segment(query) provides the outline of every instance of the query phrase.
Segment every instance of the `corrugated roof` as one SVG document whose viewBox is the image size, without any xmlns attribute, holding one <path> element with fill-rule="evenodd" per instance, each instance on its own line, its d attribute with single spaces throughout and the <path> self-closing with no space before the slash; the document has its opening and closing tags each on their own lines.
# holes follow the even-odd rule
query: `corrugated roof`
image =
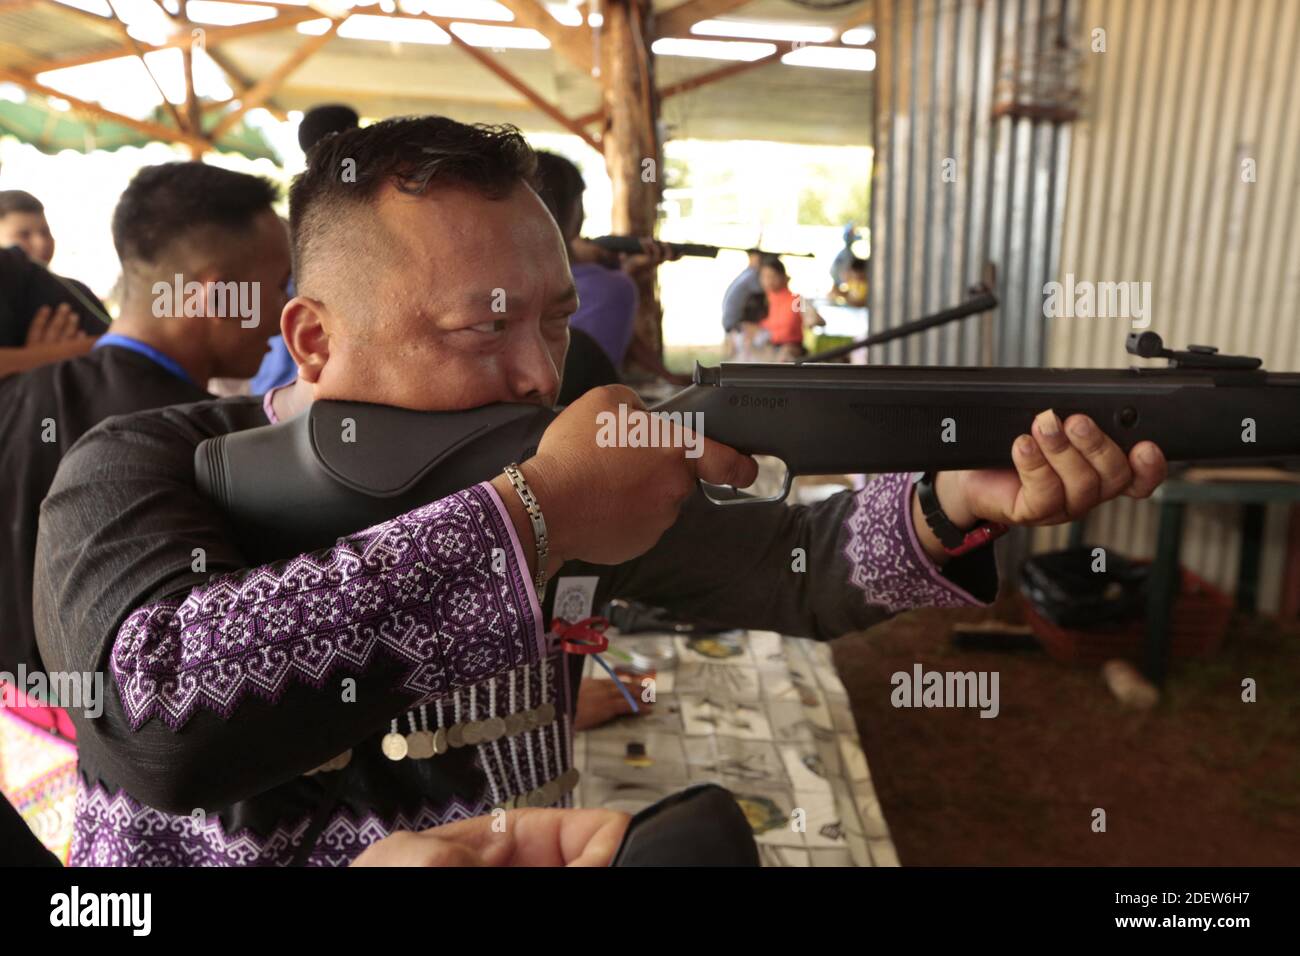
<svg viewBox="0 0 1300 956">
<path fill-rule="evenodd" d="M 559 129 L 515 90 L 453 45 L 396 44 L 336 37 L 292 73 L 274 97 L 276 105 L 301 110 L 325 99 L 347 100 L 369 117 L 429 111 L 488 122 L 513 122 L 529 129 Z M 859 145 L 871 142 L 871 73 L 768 64 L 664 100 L 662 111 L 671 135 L 680 137 L 755 139 Z M 111 20 L 99 23 L 90 15 L 37 0 L 34 5 L 0 11 L 0 66 L 31 73 L 42 62 L 111 51 L 121 46 L 121 37 Z M 600 108 L 598 84 L 552 50 L 486 51 L 567 115 L 577 117 Z M 280 30 L 224 41 L 215 48 L 248 79 L 255 82 L 291 54 L 307 38 L 291 26 Z M 853 13 L 853 6 L 818 11 L 781 0 L 759 0 L 718 16 L 722 19 L 838 25 Z M 660 88 L 726 65 L 724 61 L 661 55 L 655 60 Z M 655 9 L 669 9 L 678 4 L 669 1 Z"/>
<path fill-rule="evenodd" d="M 57 57 L 74 56 L 110 50 L 121 45 L 121 34 L 112 21 L 95 22 L 94 16 L 65 8 L 40 3 L 32 6 L 0 7 L 0 66 L 26 72 L 37 64 Z"/>
</svg>

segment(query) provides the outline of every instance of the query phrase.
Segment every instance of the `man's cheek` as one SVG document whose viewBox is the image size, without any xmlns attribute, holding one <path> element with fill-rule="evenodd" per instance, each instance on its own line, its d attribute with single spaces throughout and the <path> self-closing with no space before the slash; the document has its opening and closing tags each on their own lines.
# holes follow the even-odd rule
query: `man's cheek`
<svg viewBox="0 0 1300 956">
<path fill-rule="evenodd" d="M 557 378 L 562 380 L 570 337 L 567 325 L 563 332 L 550 347 L 550 356 L 557 373 Z"/>
</svg>

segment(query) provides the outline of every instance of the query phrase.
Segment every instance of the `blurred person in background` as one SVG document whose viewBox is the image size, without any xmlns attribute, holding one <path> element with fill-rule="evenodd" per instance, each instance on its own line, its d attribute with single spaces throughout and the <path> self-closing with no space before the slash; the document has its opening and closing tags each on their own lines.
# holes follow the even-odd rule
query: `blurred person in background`
<svg viewBox="0 0 1300 956">
<path fill-rule="evenodd" d="M 842 235 L 843 245 L 834 258 L 830 271 L 833 288 L 838 288 L 848 281 L 848 273 L 852 264 L 857 258 L 851 249 L 856 237 L 856 229 L 853 223 L 849 223 L 844 226 Z"/>
<path fill-rule="evenodd" d="M 126 188 L 113 214 L 112 233 L 123 271 L 122 314 L 87 353 L 0 380 L 0 470 L 6 477 L 5 515 L 0 527 L 0 671 L 12 675 L 44 672 L 32 621 L 32 589 L 40 508 L 63 457 L 82 435 L 104 419 L 133 412 L 213 398 L 202 385 L 218 375 L 248 377 L 258 367 L 284 304 L 290 257 L 287 233 L 273 210 L 277 190 L 270 181 L 196 162 L 181 162 L 143 168 Z M 0 681 L 0 736 L 22 734 L 30 741 L 33 730 L 72 741 L 77 734 L 65 711 L 29 693 L 31 684 L 16 676 L 17 686 Z M 218 282 L 241 288 L 258 322 L 246 328 L 243 316 L 213 314 L 211 289 Z M 159 297 L 158 288 L 174 289 L 181 281 L 200 285 L 206 294 L 177 302 L 174 295 Z M 4 769 L 7 783 L 20 779 L 25 769 L 10 762 Z"/>
<path fill-rule="evenodd" d="M 768 332 L 768 343 L 775 353 L 772 360 L 788 362 L 807 354 L 803 342 L 804 330 L 824 322 L 809 303 L 790 288 L 787 272 L 779 257 L 770 255 L 762 258 L 760 270 L 760 280 L 768 300 L 768 313 L 761 326 Z"/>
<path fill-rule="evenodd" d="M 297 368 L 285 345 L 281 336 L 277 334 L 269 341 L 270 348 L 257 373 L 247 384 L 247 388 L 234 386 L 230 383 L 223 383 L 217 390 L 218 394 L 263 394 L 293 381 L 297 375 Z M 351 107 L 341 104 L 324 104 L 312 108 L 306 112 L 298 128 L 298 141 L 304 155 L 324 137 L 359 127 L 360 115 Z M 296 293 L 291 280 L 287 293 L 290 298 Z"/>
<path fill-rule="evenodd" d="M 849 264 L 844 274 L 844 279 L 837 288 L 834 298 L 849 306 L 862 307 L 866 305 L 868 289 L 868 277 L 869 265 L 867 260 L 854 257 Z"/>
<path fill-rule="evenodd" d="M 570 266 L 579 297 L 579 307 L 570 320 L 570 329 L 593 339 L 615 369 L 621 372 L 626 362 L 634 363 L 659 378 L 676 385 L 690 385 L 691 378 L 668 371 L 655 351 L 634 335 L 639 297 L 635 275 L 656 269 L 662 262 L 678 258 L 667 246 L 649 239 L 642 239 L 643 252 L 637 255 L 618 257 L 579 237 L 584 219 L 583 197 L 585 183 L 577 166 L 564 157 L 549 152 L 537 152 L 537 191 L 559 225 L 569 252 Z M 590 387 L 609 382 L 592 381 Z"/>
<path fill-rule="evenodd" d="M 46 267 L 53 255 L 55 244 L 40 200 L 23 190 L 0 190 L 0 377 L 86 353 L 97 336 L 106 330 L 109 317 L 101 301 L 83 283 L 51 273 Z"/>
<path fill-rule="evenodd" d="M 745 361 L 741 356 L 749 353 L 754 345 L 754 327 L 767 316 L 767 301 L 759 276 L 763 255 L 759 249 L 751 248 L 748 252 L 748 265 L 731 283 L 724 294 L 722 308 L 722 322 L 726 338 L 724 342 L 724 358 Z"/>
<path fill-rule="evenodd" d="M 55 249 L 55 240 L 46 217 L 44 206 L 34 195 L 21 190 L 0 190 L 0 247 L 16 246 L 22 249 L 33 262 L 49 268 Z M 55 279 L 67 289 L 84 310 L 107 324 L 110 319 L 103 304 L 87 286 L 79 281 L 51 273 Z"/>
<path fill-rule="evenodd" d="M 0 190 L 0 246 L 18 246 L 35 262 L 48 267 L 54 255 L 55 242 L 46 218 L 43 204 L 34 196 L 22 190 Z"/>
</svg>

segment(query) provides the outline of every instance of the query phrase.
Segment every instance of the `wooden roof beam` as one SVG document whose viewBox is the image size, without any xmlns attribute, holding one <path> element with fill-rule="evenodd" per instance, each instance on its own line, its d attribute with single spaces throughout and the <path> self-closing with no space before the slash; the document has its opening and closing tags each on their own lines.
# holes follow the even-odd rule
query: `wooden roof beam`
<svg viewBox="0 0 1300 956">
<path fill-rule="evenodd" d="M 698 74 L 658 90 L 659 98 L 664 99 L 681 94 L 779 60 L 783 56 L 795 49 L 794 41 L 762 41 L 775 43 L 777 49 L 772 53 L 754 60 L 729 63 L 724 66 Z M 834 28 L 836 38 L 833 42 L 814 44 L 800 44 L 804 47 L 813 46 L 853 49 L 865 49 L 874 48 L 874 42 L 861 46 L 843 44 L 839 39 L 844 32 L 871 19 L 871 9 L 868 3 L 864 9 L 852 14 Z M 575 121 L 584 126 L 602 119 L 604 112 L 603 108 L 577 117 Z M 697 7 L 708 0 L 692 0 L 671 12 L 686 7 Z"/>
<path fill-rule="evenodd" d="M 540 33 L 550 42 L 553 49 L 586 74 L 591 75 L 594 63 L 593 52 L 594 43 L 592 31 L 585 23 L 576 27 L 568 27 L 558 22 L 546 9 L 539 0 L 498 0 L 515 15 L 515 25 L 533 29 Z M 461 18 L 448 18 L 454 21 Z"/>
<path fill-rule="evenodd" d="M 204 49 L 208 57 L 225 75 L 234 93 L 230 100 L 205 102 L 198 106 L 201 113 L 227 107 L 250 89 L 253 84 L 230 60 L 227 56 L 216 49 Z M 154 5 L 168 18 L 188 29 L 202 28 L 202 25 L 190 20 L 188 16 L 188 0 L 182 0 L 180 14 L 173 14 L 163 5 L 162 0 L 153 0 Z M 192 68 L 193 48 L 182 48 L 188 93 L 194 93 Z M 287 121 L 287 113 L 275 103 L 273 99 L 268 99 L 263 106 L 280 121 Z M 266 5 L 297 9 L 302 5 L 269 3 Z M 201 118 L 195 126 L 201 129 Z M 223 2 L 235 2 L 235 0 L 223 0 Z"/>
<path fill-rule="evenodd" d="M 139 120 L 108 109 L 98 104 L 83 100 L 42 84 L 26 75 L 8 68 L 0 68 L 0 82 L 11 82 L 31 92 L 65 101 L 76 111 L 105 119 L 137 130 L 160 141 L 180 143 L 200 152 L 213 148 L 211 143 L 199 136 L 184 130 L 171 128 L 148 120 Z"/>
<path fill-rule="evenodd" d="M 322 34 L 310 37 L 272 70 L 256 82 L 240 99 L 240 105 L 223 116 L 207 135 L 213 142 L 217 141 L 250 110 L 258 107 L 275 93 L 289 75 L 323 47 L 333 38 L 342 24 L 347 20 L 349 14 L 331 20 L 329 28 Z"/>
<path fill-rule="evenodd" d="M 95 23 L 102 26 L 111 26 L 113 17 L 104 15 L 72 6 L 52 0 L 0 0 L 0 13 L 20 10 L 32 6 L 46 6 L 54 10 Z"/>
<path fill-rule="evenodd" d="M 299 8 L 295 10 L 286 10 L 273 19 L 225 27 L 203 27 L 203 45 L 209 49 L 217 44 L 230 40 L 273 32 L 291 28 L 302 22 L 324 18 L 319 12 L 309 8 Z M 33 65 L 26 73 L 29 77 L 40 73 L 130 56 L 134 54 L 128 43 L 110 50 L 62 58 Z M 194 41 L 191 31 L 183 31 L 159 45 L 146 45 L 146 52 L 174 48 L 190 47 Z"/>
<path fill-rule="evenodd" d="M 654 20 L 656 37 L 683 37 L 691 35 L 690 30 L 691 26 L 700 21 L 710 19 L 730 12 L 748 4 L 752 0 L 689 0 L 664 12 L 656 14 Z"/>
<path fill-rule="evenodd" d="M 751 0 L 689 0 L 655 16 L 656 36 L 660 38 L 671 37 L 692 37 L 691 27 L 696 23 L 729 13 L 753 1 Z M 841 35 L 848 30 L 871 21 L 874 13 L 873 4 L 864 0 L 856 11 L 834 26 L 834 42 L 838 42 Z M 725 37 L 710 37 L 710 39 L 729 39 Z"/>
<path fill-rule="evenodd" d="M 787 43 L 780 46 L 772 53 L 754 60 L 734 62 L 710 71 L 698 74 L 658 90 L 661 100 L 743 73 L 779 59 L 791 50 L 791 45 Z"/>
<path fill-rule="evenodd" d="M 602 149 L 600 140 L 584 129 L 582 125 L 566 115 L 493 57 L 448 31 L 453 43 L 461 50 L 474 59 L 523 96 L 536 108 L 568 131 L 578 136 L 599 153 Z"/>
<path fill-rule="evenodd" d="M 109 7 L 113 14 L 113 24 L 123 38 L 134 52 L 144 70 L 149 77 L 164 105 L 178 129 L 185 130 L 190 129 L 173 103 L 167 98 L 160 83 L 145 59 L 145 51 L 139 41 L 130 35 L 127 23 L 123 20 L 113 0 L 108 0 Z"/>
</svg>

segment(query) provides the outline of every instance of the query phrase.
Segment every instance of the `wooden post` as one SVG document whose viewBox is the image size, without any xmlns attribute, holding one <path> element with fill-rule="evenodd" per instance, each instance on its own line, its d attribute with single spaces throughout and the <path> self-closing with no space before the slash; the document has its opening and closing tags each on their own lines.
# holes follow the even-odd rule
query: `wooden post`
<svg viewBox="0 0 1300 956">
<path fill-rule="evenodd" d="M 647 237 L 653 236 L 662 186 L 662 158 L 658 134 L 658 99 L 655 89 L 653 59 L 649 48 L 652 41 L 649 0 L 603 0 L 600 51 L 605 128 L 602 140 L 606 167 L 612 183 L 612 232 Z M 638 278 L 640 303 L 634 335 L 662 355 L 661 311 L 657 298 L 656 277 L 652 273 Z"/>
</svg>

